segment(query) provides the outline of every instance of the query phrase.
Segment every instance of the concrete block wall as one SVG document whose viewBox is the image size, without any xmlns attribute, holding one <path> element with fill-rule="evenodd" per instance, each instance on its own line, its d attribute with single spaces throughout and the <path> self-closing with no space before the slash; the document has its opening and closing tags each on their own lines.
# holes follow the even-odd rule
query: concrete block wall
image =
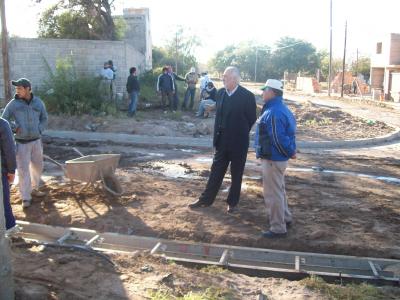
<svg viewBox="0 0 400 300">
<path fill-rule="evenodd" d="M 78 74 L 87 75 L 99 75 L 105 61 L 112 60 L 117 68 L 117 74 L 115 83 L 117 92 L 124 92 L 126 80 L 131 66 L 137 66 L 140 71 L 144 71 L 145 65 L 145 58 L 143 54 L 138 52 L 135 48 L 129 45 L 124 41 L 104 41 L 82 40 L 12 38 L 9 43 L 10 77 L 13 79 L 23 77 L 30 79 L 34 88 L 39 87 L 48 79 L 50 74 L 49 68 L 54 71 L 58 59 L 71 57 L 74 64 L 75 69 Z M 0 80 L 0 97 L 4 98 L 4 90 L 2 78 L 3 74 L 1 71 Z M 2 71 L 2 62 L 0 61 L 1 69 Z"/>
<path fill-rule="evenodd" d="M 41 86 L 45 80 L 49 79 L 49 67 L 54 72 L 58 58 L 72 57 L 77 74 L 92 75 L 98 75 L 103 67 L 104 62 L 111 59 L 117 68 L 117 75 L 115 84 L 117 93 L 125 92 L 126 79 L 129 74 L 129 68 L 135 66 L 139 69 L 139 74 L 152 68 L 152 45 L 151 38 L 149 9 L 145 8 L 138 9 L 133 8 L 129 9 L 125 9 L 123 16 L 127 23 L 127 31 L 124 41 L 106 41 L 88 40 L 52 39 L 10 38 L 9 43 L 10 77 L 13 79 L 23 77 L 29 78 L 32 82 L 33 88 Z M 0 99 L 4 99 L 4 86 L 1 53 L 0 54 Z"/>
</svg>

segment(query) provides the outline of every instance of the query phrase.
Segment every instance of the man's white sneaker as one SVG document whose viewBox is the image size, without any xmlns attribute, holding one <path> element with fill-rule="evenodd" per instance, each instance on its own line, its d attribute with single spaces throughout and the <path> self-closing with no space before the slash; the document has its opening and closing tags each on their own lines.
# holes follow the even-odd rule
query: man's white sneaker
<svg viewBox="0 0 400 300">
<path fill-rule="evenodd" d="M 42 197 L 46 196 L 46 193 L 40 191 L 36 189 L 33 189 L 31 193 L 32 196 L 37 197 Z"/>
<path fill-rule="evenodd" d="M 30 199 L 26 200 L 22 200 L 22 208 L 24 209 L 30 207 L 28 206 L 32 206 L 31 205 L 32 200 Z"/>
</svg>

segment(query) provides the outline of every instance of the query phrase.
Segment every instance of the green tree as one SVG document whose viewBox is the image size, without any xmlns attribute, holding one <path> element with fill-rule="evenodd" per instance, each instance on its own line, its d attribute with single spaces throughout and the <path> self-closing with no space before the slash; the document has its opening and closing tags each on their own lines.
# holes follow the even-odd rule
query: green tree
<svg viewBox="0 0 400 300">
<path fill-rule="evenodd" d="M 310 43 L 302 40 L 289 37 L 282 37 L 275 45 L 276 50 L 273 52 L 272 59 L 272 63 L 277 73 L 282 76 L 285 71 L 296 73 L 301 72 L 308 74 L 315 74 L 315 72 L 320 66 L 320 60 L 315 47 Z"/>
<path fill-rule="evenodd" d="M 163 47 L 154 47 L 152 52 L 153 56 L 153 68 L 161 67 L 165 65 L 170 65 L 175 67 L 177 62 L 177 70 L 174 70 L 182 74 L 188 71 L 190 67 L 197 66 L 197 60 L 195 54 L 196 48 L 200 46 L 201 42 L 197 36 L 189 34 L 191 32 L 186 31 L 181 27 L 177 27 L 176 31 L 171 34 L 167 39 L 167 41 Z"/>
<path fill-rule="evenodd" d="M 209 69 L 221 75 L 227 66 L 234 65 L 237 63 L 236 57 L 235 54 L 236 46 L 232 45 L 230 45 L 217 52 L 213 58 L 208 62 Z"/>
<path fill-rule="evenodd" d="M 175 63 L 177 63 L 177 71 L 181 71 L 179 72 L 182 73 L 186 72 L 190 67 L 197 66 L 197 60 L 195 56 L 195 51 L 197 47 L 201 46 L 201 41 L 196 35 L 192 35 L 181 26 L 177 26 L 176 30 L 172 36 L 168 40 L 164 48 L 165 48 L 168 57 L 174 59 Z"/>
<path fill-rule="evenodd" d="M 154 69 L 162 67 L 166 65 L 175 65 L 175 60 L 173 56 L 169 55 L 166 49 L 162 47 L 153 47 L 152 52 L 152 61 L 153 69 Z"/>
<path fill-rule="evenodd" d="M 221 74 L 226 67 L 230 65 L 236 65 L 240 70 L 244 80 L 253 80 L 257 77 L 257 81 L 263 81 L 269 78 L 278 78 L 283 77 L 283 73 L 287 71 L 296 73 L 300 71 L 307 74 L 315 74 L 315 71 L 319 68 L 321 60 L 313 45 L 304 41 L 288 37 L 284 37 L 277 42 L 274 48 L 264 44 L 257 44 L 253 42 L 244 42 L 237 45 L 230 45 L 219 51 L 215 55 L 209 62 L 209 68 L 217 73 Z"/>
<path fill-rule="evenodd" d="M 122 31 L 125 27 L 122 20 L 115 22 L 112 13 L 114 0 L 95 0 L 91 1 L 85 0 L 58 0 L 55 4 L 42 13 L 39 22 L 39 28 L 38 33 L 39 37 L 50 38 L 65 38 L 84 39 L 107 40 L 116 40 L 123 35 Z M 41 2 L 41 0 L 36 0 L 36 2 Z"/>
<path fill-rule="evenodd" d="M 318 52 L 318 54 L 320 62 L 320 67 L 322 78 L 323 80 L 327 80 L 329 75 L 329 54 L 326 50 L 322 50 Z M 335 74 L 342 71 L 342 59 L 340 58 L 332 58 L 332 78 L 334 78 Z"/>
<path fill-rule="evenodd" d="M 351 65 L 351 70 L 353 73 L 354 74 L 361 74 L 364 76 L 365 80 L 368 80 L 370 76 L 370 73 L 371 61 L 369 57 L 359 57 L 358 62 L 357 64 L 357 61 L 353 61 Z"/>
<path fill-rule="evenodd" d="M 255 72 L 257 72 L 257 80 L 263 81 L 270 77 L 277 76 L 271 64 L 271 54 L 270 47 L 266 45 L 254 44 L 256 43 L 249 41 L 251 42 L 244 42 L 237 45 L 230 45 L 219 51 L 215 55 L 208 63 L 209 69 L 221 75 L 226 67 L 231 65 L 236 66 L 240 69 L 243 80 L 254 80 L 255 76 Z"/>
</svg>

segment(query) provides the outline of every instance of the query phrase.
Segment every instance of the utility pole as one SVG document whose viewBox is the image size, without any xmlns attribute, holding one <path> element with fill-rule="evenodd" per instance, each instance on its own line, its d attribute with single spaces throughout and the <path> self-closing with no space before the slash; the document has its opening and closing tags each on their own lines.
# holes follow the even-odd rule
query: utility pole
<svg viewBox="0 0 400 300">
<path fill-rule="evenodd" d="M 9 66 L 8 45 L 8 35 L 6 22 L 5 9 L 5 0 L 0 0 L 1 22 L 2 32 L 1 30 L 2 40 L 2 50 L 3 70 L 4 90 L 4 94 L 5 102 L 7 103 L 11 98 L 11 88 L 10 83 Z"/>
<path fill-rule="evenodd" d="M 178 74 L 178 32 L 176 32 L 175 43 L 175 49 L 176 53 L 175 60 L 175 73 Z"/>
<path fill-rule="evenodd" d="M 346 51 L 347 33 L 347 21 L 346 19 L 345 28 L 344 46 L 343 62 L 342 69 L 342 75 L 341 92 L 341 97 L 343 98 L 344 91 L 343 90 L 344 86 L 345 70 Z"/>
<path fill-rule="evenodd" d="M 255 69 L 254 82 L 257 82 L 257 72 L 258 56 L 258 48 L 256 48 L 255 61 Z"/>
<path fill-rule="evenodd" d="M 358 66 L 359 52 L 357 47 L 356 56 L 356 77 L 358 77 Z"/>
<path fill-rule="evenodd" d="M 5 236 L 5 230 L 6 232 L 5 223 L 4 213 L 3 196 L 3 187 L 0 179 L 0 240 L 0 299 L 5 300 L 12 300 L 15 298 L 13 281 L 13 277 L 11 263 L 11 257 L 9 241 Z M 5 0 L 1 0 L 2 3 Z"/>
<path fill-rule="evenodd" d="M 330 98 L 331 94 L 331 89 L 332 65 L 332 0 L 330 0 L 330 45 L 329 60 L 329 64 L 328 81 L 328 95 Z"/>
</svg>

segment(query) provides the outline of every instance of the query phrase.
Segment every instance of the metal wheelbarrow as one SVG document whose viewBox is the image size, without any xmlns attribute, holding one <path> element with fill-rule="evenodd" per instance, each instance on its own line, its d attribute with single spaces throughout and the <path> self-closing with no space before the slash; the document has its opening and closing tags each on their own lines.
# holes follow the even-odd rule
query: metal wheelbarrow
<svg viewBox="0 0 400 300">
<path fill-rule="evenodd" d="M 100 180 L 104 189 L 108 192 L 116 196 L 120 196 L 123 192 L 117 177 L 114 174 L 120 159 L 121 154 L 100 154 L 96 155 L 82 155 L 81 157 L 65 161 L 65 165 L 58 162 L 46 155 L 42 156 L 61 167 L 65 175 L 71 182 L 71 186 L 72 190 L 75 182 L 86 183 L 86 185 L 79 190 L 81 192 L 90 186 L 94 186 Z M 74 150 L 81 154 L 80 152 L 75 149 Z"/>
</svg>

